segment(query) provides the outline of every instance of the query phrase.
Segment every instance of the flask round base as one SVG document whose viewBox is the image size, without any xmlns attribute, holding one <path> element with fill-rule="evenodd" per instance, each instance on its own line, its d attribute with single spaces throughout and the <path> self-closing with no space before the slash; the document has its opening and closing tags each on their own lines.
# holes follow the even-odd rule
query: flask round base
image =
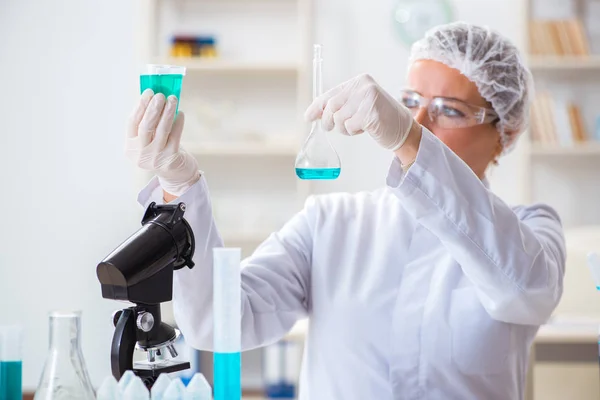
<svg viewBox="0 0 600 400">
<path fill-rule="evenodd" d="M 329 180 L 336 179 L 340 176 L 341 168 L 296 168 L 296 174 L 300 179 L 309 180 Z"/>
</svg>

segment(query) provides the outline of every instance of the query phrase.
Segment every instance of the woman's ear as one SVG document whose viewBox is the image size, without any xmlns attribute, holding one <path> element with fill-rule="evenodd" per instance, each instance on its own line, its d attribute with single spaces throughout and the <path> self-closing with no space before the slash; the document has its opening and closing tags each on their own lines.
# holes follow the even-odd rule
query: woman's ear
<svg viewBox="0 0 600 400">
<path fill-rule="evenodd" d="M 498 160 L 502 153 L 504 149 L 503 141 L 502 139 L 502 135 L 500 135 L 499 134 L 497 143 L 492 159 L 490 163 L 496 166 L 498 165 Z"/>
</svg>

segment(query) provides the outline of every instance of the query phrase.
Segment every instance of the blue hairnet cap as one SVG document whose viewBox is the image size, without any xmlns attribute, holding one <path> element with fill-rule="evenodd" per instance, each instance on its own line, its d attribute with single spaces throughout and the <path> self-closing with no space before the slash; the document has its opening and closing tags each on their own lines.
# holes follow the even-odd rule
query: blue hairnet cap
<svg viewBox="0 0 600 400">
<path fill-rule="evenodd" d="M 409 67 L 416 61 L 426 59 L 439 62 L 459 71 L 476 85 L 482 97 L 489 102 L 500 118 L 496 128 L 500 131 L 504 153 L 513 148 L 517 138 L 528 126 L 530 105 L 533 94 L 533 78 L 516 46 L 508 39 L 486 27 L 460 22 L 456 22 L 436 27 L 428 31 L 424 37 L 412 45 Z"/>
</svg>

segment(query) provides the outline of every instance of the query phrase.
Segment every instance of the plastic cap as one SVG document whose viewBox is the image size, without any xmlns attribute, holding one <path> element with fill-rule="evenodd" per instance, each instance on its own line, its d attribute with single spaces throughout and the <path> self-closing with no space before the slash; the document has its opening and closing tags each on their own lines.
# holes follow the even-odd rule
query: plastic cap
<svg viewBox="0 0 600 400">
<path fill-rule="evenodd" d="M 186 389 L 184 385 L 180 379 L 174 379 L 169 385 L 167 389 L 164 393 L 162 399 L 165 400 L 179 400 L 183 399 L 186 393 Z"/>
<path fill-rule="evenodd" d="M 149 400 L 150 396 L 149 392 L 140 377 L 134 376 L 136 377 L 132 378 L 121 397 L 122 400 Z"/>
<path fill-rule="evenodd" d="M 118 383 L 118 384 L 119 391 L 122 395 L 130 382 L 135 376 L 135 375 L 132 370 L 127 370 L 120 379 Z"/>
<path fill-rule="evenodd" d="M 210 385 L 202 373 L 196 373 L 190 382 L 187 387 L 186 400 L 212 400 L 212 390 Z"/>
<path fill-rule="evenodd" d="M 491 104 L 499 119 L 497 128 L 501 134 L 505 152 L 512 148 L 518 136 L 524 131 L 528 124 L 530 103 L 533 96 L 533 78 L 518 48 L 508 39 L 487 27 L 461 22 L 456 22 L 435 27 L 428 31 L 424 38 L 414 43 L 411 50 L 409 65 L 419 60 L 431 60 L 439 62 L 459 71 L 477 86 L 481 96 Z"/>
<path fill-rule="evenodd" d="M 171 380 L 167 374 L 161 373 L 158 378 L 152 387 L 151 392 L 151 396 L 152 400 L 163 400 L 164 394 L 168 388 L 171 382 Z"/>
<path fill-rule="evenodd" d="M 97 400 L 112 400 L 119 399 L 119 389 L 118 384 L 115 378 L 112 375 L 105 378 L 102 383 L 97 392 L 96 396 Z"/>
</svg>

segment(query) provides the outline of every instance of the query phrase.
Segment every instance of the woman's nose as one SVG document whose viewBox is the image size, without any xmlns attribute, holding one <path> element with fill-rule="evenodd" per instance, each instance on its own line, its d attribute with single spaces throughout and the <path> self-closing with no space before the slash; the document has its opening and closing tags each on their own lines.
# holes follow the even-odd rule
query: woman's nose
<svg viewBox="0 0 600 400">
<path fill-rule="evenodd" d="M 415 121 L 417 121 L 420 125 L 424 126 L 428 129 L 431 130 L 431 125 L 430 127 L 431 122 L 429 116 L 428 117 L 428 112 L 426 107 L 420 107 L 414 116 Z"/>
</svg>

